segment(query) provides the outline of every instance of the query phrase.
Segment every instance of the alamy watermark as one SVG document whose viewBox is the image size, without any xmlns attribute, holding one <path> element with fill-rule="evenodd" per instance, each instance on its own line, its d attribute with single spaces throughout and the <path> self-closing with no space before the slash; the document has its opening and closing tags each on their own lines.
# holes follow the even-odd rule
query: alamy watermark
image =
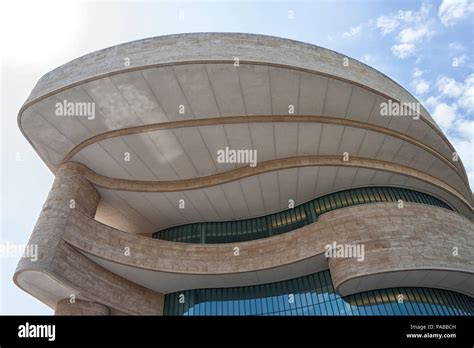
<svg viewBox="0 0 474 348">
<path fill-rule="evenodd" d="M 81 117 L 87 117 L 88 120 L 92 120 L 95 119 L 95 102 L 70 102 L 65 99 L 63 102 L 57 102 L 55 105 L 55 112 L 56 116 Z"/>
<path fill-rule="evenodd" d="M 24 325 L 19 325 L 18 330 L 18 338 L 46 338 L 50 341 L 55 341 L 55 325 L 43 325 L 31 324 L 27 321 Z"/>
<path fill-rule="evenodd" d="M 257 150 L 246 149 L 242 149 L 236 150 L 228 148 L 230 147 L 225 147 L 225 149 L 221 149 L 217 151 L 217 163 L 248 163 L 251 167 L 255 167 L 257 164 Z"/>
<path fill-rule="evenodd" d="M 388 102 L 382 102 L 380 105 L 380 116 L 406 116 L 411 117 L 415 120 L 418 120 L 420 117 L 420 103 L 416 102 L 395 102 L 389 99 Z"/>
<path fill-rule="evenodd" d="M 365 257 L 365 244 L 339 244 L 334 241 L 332 244 L 327 244 L 325 247 L 325 256 L 328 258 L 356 258 L 360 262 L 364 261 Z"/>
<path fill-rule="evenodd" d="M 38 259 L 38 244 L 18 244 L 7 242 L 3 243 L 3 241 L 0 245 L 0 258 L 28 258 L 35 263 Z"/>
</svg>

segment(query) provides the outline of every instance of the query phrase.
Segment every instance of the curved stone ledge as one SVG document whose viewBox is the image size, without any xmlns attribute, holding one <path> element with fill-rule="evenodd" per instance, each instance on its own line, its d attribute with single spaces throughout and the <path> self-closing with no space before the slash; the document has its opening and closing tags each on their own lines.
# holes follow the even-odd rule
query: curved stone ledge
<svg viewBox="0 0 474 348">
<path fill-rule="evenodd" d="M 111 267 L 111 263 L 115 264 L 114 271 L 130 275 L 134 269 L 146 270 L 145 274 L 155 277 L 155 283 L 146 283 L 151 287 L 167 292 L 187 289 L 191 283 L 194 288 L 215 286 L 211 276 L 219 277 L 218 286 L 229 286 L 241 280 L 242 274 L 258 272 L 268 280 L 271 272 L 278 272 L 278 278 L 289 279 L 300 275 L 290 271 L 289 265 L 311 261 L 319 265 L 316 271 L 325 268 L 322 259 L 327 244 L 365 244 L 365 260 L 361 262 L 351 258 L 333 258 L 328 261 L 336 288 L 342 295 L 357 292 L 364 284 L 357 287 L 341 284 L 353 281 L 361 276 L 369 276 L 397 271 L 407 273 L 406 281 L 402 282 L 404 286 L 427 286 L 445 288 L 473 295 L 472 281 L 474 262 L 470 257 L 474 250 L 472 239 L 473 224 L 462 216 L 445 209 L 407 202 L 402 210 L 392 203 L 374 203 L 339 209 L 322 215 L 319 222 L 281 235 L 259 240 L 239 243 L 204 245 L 178 243 L 152 239 L 119 231 L 78 214 L 72 216 L 64 238 L 71 245 L 89 255 L 96 261 L 103 260 L 106 267 Z M 437 271 L 435 278 L 426 277 L 420 284 L 420 278 L 413 278 L 407 274 L 413 271 L 431 272 Z M 166 280 L 162 273 L 178 275 L 172 289 L 159 282 Z M 380 287 L 372 281 L 366 283 L 367 290 Z M 453 246 L 459 247 L 459 256 L 452 256 Z M 126 247 L 130 247 L 130 256 L 124 254 Z M 239 256 L 234 256 L 235 247 L 239 247 Z"/>
<path fill-rule="evenodd" d="M 214 125 L 227 125 L 247 123 L 303 122 L 346 126 L 365 130 L 369 130 L 399 139 L 416 146 L 432 155 L 440 160 L 456 173 L 470 192 L 467 177 L 462 174 L 449 158 L 446 157 L 435 149 L 414 138 L 391 129 L 368 123 L 354 120 L 338 118 L 334 116 L 298 115 L 261 115 L 259 116 L 238 116 L 216 117 L 201 119 L 196 119 L 157 123 L 118 129 L 99 134 L 84 140 L 66 154 L 61 163 L 65 163 L 72 160 L 74 156 L 78 154 L 87 147 L 105 140 L 128 135 L 132 135 L 165 130 L 192 127 L 200 127 Z"/>
<path fill-rule="evenodd" d="M 23 257 L 19 262 L 14 277 L 14 283 L 52 308 L 56 308 L 58 301 L 73 295 L 78 300 L 92 301 L 108 307 L 113 311 L 129 314 L 161 314 L 163 309 L 163 295 L 129 281 L 105 269 L 84 256 L 65 242 L 63 237 L 70 227 L 70 215 L 79 214 L 86 220 L 92 221 L 99 199 L 99 195 L 91 183 L 79 173 L 75 166 L 67 165 L 60 168 L 51 190 L 29 241 L 29 245 L 36 245 L 38 249 L 38 260 Z"/>
<path fill-rule="evenodd" d="M 384 161 L 366 158 L 352 156 L 349 161 L 343 161 L 342 156 L 326 155 L 310 155 L 271 160 L 259 163 L 256 167 L 242 167 L 225 172 L 208 176 L 190 179 L 171 181 L 149 181 L 113 178 L 105 176 L 95 172 L 83 164 L 75 162 L 67 162 L 66 165 L 76 166 L 89 181 L 100 187 L 117 190 L 143 192 L 173 192 L 190 190 L 209 187 L 227 183 L 260 174 L 278 170 L 293 168 L 316 166 L 327 166 L 350 167 L 364 168 L 378 170 L 408 176 L 425 182 L 439 188 L 453 196 L 462 203 L 467 216 L 472 215 L 473 209 L 471 205 L 471 197 L 465 197 L 456 189 L 442 181 L 430 175 L 415 169 L 406 166 Z"/>
<path fill-rule="evenodd" d="M 65 316 L 70 315 L 84 315 L 88 316 L 101 315 L 108 315 L 111 313 L 107 307 L 100 304 L 88 301 L 80 300 L 76 300 L 72 304 L 69 299 L 64 299 L 59 301 L 56 306 L 55 315 L 61 315 Z"/>
<path fill-rule="evenodd" d="M 405 204 L 401 210 L 395 206 L 387 207 L 384 203 L 375 203 L 368 209 L 362 206 L 358 206 L 338 211 L 332 211 L 322 215 L 320 220 L 340 226 L 347 226 L 350 231 L 342 231 L 350 243 L 365 245 L 365 257 L 362 263 L 353 258 L 330 258 L 328 261 L 335 289 L 341 296 L 380 288 L 414 286 L 433 287 L 462 292 L 473 297 L 474 291 L 474 261 L 472 257 L 474 250 L 473 234 L 474 224 L 458 214 L 436 207 L 430 207 L 418 204 Z"/>
</svg>

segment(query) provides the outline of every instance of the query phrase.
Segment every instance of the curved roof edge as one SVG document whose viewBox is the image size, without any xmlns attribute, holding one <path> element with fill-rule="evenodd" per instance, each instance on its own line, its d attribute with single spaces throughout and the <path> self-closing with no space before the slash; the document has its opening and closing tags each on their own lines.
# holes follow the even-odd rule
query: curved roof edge
<svg viewBox="0 0 474 348">
<path fill-rule="evenodd" d="M 290 39 L 258 34 L 213 32 L 211 33 L 187 33 L 159 36 L 132 41 L 112 46 L 83 55 L 58 67 L 42 76 L 37 83 L 25 103 L 26 105 L 43 96 L 75 83 L 109 74 L 124 72 L 149 65 L 206 60 L 233 60 L 238 57 L 240 61 L 251 61 L 278 64 L 316 71 L 346 80 L 359 83 L 378 92 L 402 101 L 418 101 L 403 87 L 388 76 L 364 63 L 348 56 L 323 47 Z M 421 105 L 421 113 L 434 125 L 439 128 L 425 108 Z M 349 58 L 349 66 L 344 65 L 344 58 Z M 321 58 L 316 60 L 310 58 Z"/>
</svg>

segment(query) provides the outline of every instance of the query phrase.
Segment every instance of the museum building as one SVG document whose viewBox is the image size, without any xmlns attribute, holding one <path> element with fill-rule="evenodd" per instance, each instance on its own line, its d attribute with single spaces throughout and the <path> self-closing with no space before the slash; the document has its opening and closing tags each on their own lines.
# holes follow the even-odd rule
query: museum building
<svg viewBox="0 0 474 348">
<path fill-rule="evenodd" d="M 38 247 L 38 260 L 22 257 L 13 276 L 16 285 L 56 311 L 57 315 L 472 315 L 474 311 L 474 231 L 473 196 L 462 161 L 435 121 L 413 96 L 393 80 L 362 62 L 314 45 L 268 36 L 234 33 L 200 33 L 163 36 L 126 43 L 88 54 L 54 69 L 39 80 L 19 112 L 18 125 L 27 140 L 56 177 L 28 243 Z"/>
</svg>

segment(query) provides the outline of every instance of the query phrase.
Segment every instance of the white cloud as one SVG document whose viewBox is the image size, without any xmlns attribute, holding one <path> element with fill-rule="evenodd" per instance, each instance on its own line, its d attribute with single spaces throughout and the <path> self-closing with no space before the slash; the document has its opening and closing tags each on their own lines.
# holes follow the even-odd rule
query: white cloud
<svg viewBox="0 0 474 348">
<path fill-rule="evenodd" d="M 454 105 L 468 113 L 474 113 L 474 73 L 472 73 L 463 82 L 459 82 L 452 78 L 445 76 L 438 77 L 436 84 L 437 88 L 440 93 L 440 95 L 436 97 L 431 96 L 426 100 L 426 104 L 432 108 L 438 105 L 441 98 L 455 99 Z"/>
<path fill-rule="evenodd" d="M 459 82 L 452 78 L 445 76 L 440 76 L 437 80 L 436 84 L 440 93 L 438 96 L 430 96 L 425 102 L 431 111 L 433 118 L 440 127 L 447 135 L 462 160 L 469 178 L 471 185 L 474 184 L 474 121 L 471 116 L 474 112 L 474 73 L 465 78 L 464 82 Z M 446 99 L 450 99 L 449 103 Z"/>
<path fill-rule="evenodd" d="M 425 23 L 415 27 L 409 27 L 404 29 L 399 33 L 398 37 L 398 41 L 402 43 L 413 43 L 418 42 L 431 37 L 433 32 L 430 28 L 430 23 Z"/>
<path fill-rule="evenodd" d="M 460 44 L 462 43 L 456 42 L 453 42 L 449 43 L 448 47 L 450 48 L 448 49 L 459 51 L 464 51 L 465 49 L 464 45 Z"/>
<path fill-rule="evenodd" d="M 417 67 L 416 67 L 413 73 L 413 77 L 415 78 L 419 78 L 423 75 L 424 71 L 423 71 Z"/>
<path fill-rule="evenodd" d="M 412 55 L 415 51 L 415 45 L 411 43 L 400 43 L 402 44 L 393 45 L 391 49 L 393 54 L 397 57 L 401 59 L 407 58 L 408 57 Z"/>
<path fill-rule="evenodd" d="M 359 25 L 360 26 L 352 27 L 348 30 L 350 31 L 347 31 L 342 34 L 342 38 L 347 38 L 356 37 L 360 35 L 362 27 Z"/>
<path fill-rule="evenodd" d="M 396 16 L 380 16 L 379 18 L 378 16 L 376 23 L 376 27 L 379 28 L 384 36 L 389 33 L 393 32 L 400 24 L 400 19 Z"/>
<path fill-rule="evenodd" d="M 414 21 L 419 22 L 425 20 L 429 17 L 429 13 L 431 9 L 431 4 L 426 2 L 423 2 L 418 12 L 415 12 L 413 17 Z"/>
<path fill-rule="evenodd" d="M 407 11 L 399 10 L 396 14 L 384 15 L 379 16 L 376 21 L 376 27 L 381 30 L 383 36 L 392 32 L 396 29 L 401 25 L 408 25 L 416 23 L 421 23 L 427 19 L 428 17 L 431 6 L 426 3 L 422 3 L 419 11 Z"/>
<path fill-rule="evenodd" d="M 430 96 L 425 102 L 426 105 L 430 108 L 434 109 L 439 102 L 439 98 L 434 96 Z"/>
<path fill-rule="evenodd" d="M 442 95 L 448 97 L 452 98 L 456 98 L 460 97 L 463 92 L 463 86 L 452 78 L 446 77 L 447 76 L 442 76 L 437 79 L 437 80 L 436 84 L 439 91 Z"/>
<path fill-rule="evenodd" d="M 463 91 L 461 96 L 458 101 L 459 106 L 471 113 L 474 113 L 474 73 L 469 76 L 466 79 L 463 86 Z"/>
<path fill-rule="evenodd" d="M 461 111 L 455 103 L 451 105 L 440 101 L 439 97 L 432 96 L 426 100 L 426 105 L 430 107 L 432 111 L 431 114 L 436 122 L 448 137 L 453 146 L 463 162 L 465 168 L 471 185 L 474 184 L 474 120 L 471 120 L 461 117 Z"/>
<path fill-rule="evenodd" d="M 446 132 L 447 132 L 453 127 L 456 116 L 457 107 L 454 105 L 449 105 L 445 103 L 441 103 L 436 106 L 432 114 L 433 118 L 440 127 Z"/>
<path fill-rule="evenodd" d="M 417 67 L 414 68 L 412 76 L 413 76 L 413 80 L 411 84 L 412 85 L 414 89 L 416 94 L 424 94 L 428 92 L 430 88 L 430 86 L 429 82 L 422 78 L 424 71 L 420 69 Z"/>
<path fill-rule="evenodd" d="M 408 27 L 404 29 L 398 34 L 397 39 L 399 43 L 392 46 L 392 52 L 397 58 L 403 59 L 413 55 L 416 50 L 416 45 L 425 40 L 431 38 L 434 32 L 430 29 L 431 25 L 430 21 L 413 27 Z"/>
<path fill-rule="evenodd" d="M 466 17 L 471 13 L 474 12 L 474 2 L 470 0 L 443 0 L 439 8 L 438 15 L 443 25 L 448 26 L 452 26 L 456 24 L 460 20 Z"/>
<path fill-rule="evenodd" d="M 429 19 L 430 5 L 426 3 L 423 3 L 418 11 L 404 11 L 400 10 L 397 14 L 383 15 L 378 17 L 376 21 L 376 27 L 381 30 L 382 36 L 395 31 L 399 26 L 401 30 L 396 37 L 395 42 L 391 49 L 392 53 L 398 58 L 403 59 L 414 55 L 417 50 L 417 46 L 422 42 L 431 38 L 434 33 L 433 28 L 433 20 Z"/>
<path fill-rule="evenodd" d="M 375 57 L 369 54 L 365 54 L 361 60 L 365 63 L 369 65 L 373 65 L 374 64 L 376 60 Z"/>
<path fill-rule="evenodd" d="M 414 82 L 414 86 L 416 94 L 424 94 L 428 92 L 430 88 L 430 87 L 429 83 L 425 80 L 423 79 L 419 79 Z"/>
<path fill-rule="evenodd" d="M 460 134 L 460 135 L 467 139 L 472 139 L 474 142 L 474 120 L 469 120 L 463 119 L 456 123 L 456 126 L 457 130 Z"/>
</svg>

